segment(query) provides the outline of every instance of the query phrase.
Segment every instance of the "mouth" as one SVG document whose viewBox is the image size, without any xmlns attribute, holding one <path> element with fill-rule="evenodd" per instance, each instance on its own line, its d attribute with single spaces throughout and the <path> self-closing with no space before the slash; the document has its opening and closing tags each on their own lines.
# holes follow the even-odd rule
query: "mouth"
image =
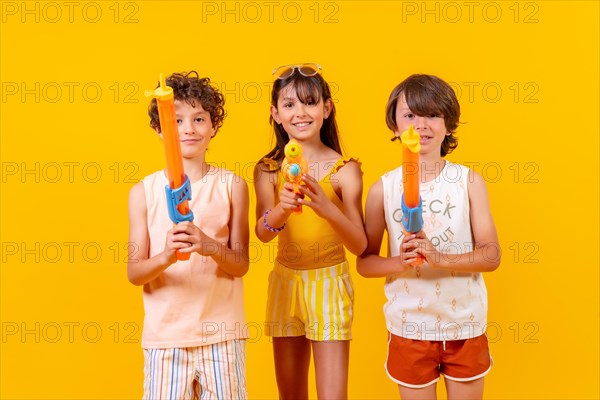
<svg viewBox="0 0 600 400">
<path fill-rule="evenodd" d="M 434 136 L 421 135 L 420 138 L 420 143 L 422 144 L 426 143 L 432 139 L 433 137 Z"/>
<path fill-rule="evenodd" d="M 292 125 L 298 128 L 300 128 L 308 126 L 313 123 L 311 121 L 307 121 L 305 122 L 301 122 L 293 123 Z"/>
<path fill-rule="evenodd" d="M 183 143 L 192 144 L 200 141 L 200 139 L 185 139 L 180 141 Z"/>
</svg>

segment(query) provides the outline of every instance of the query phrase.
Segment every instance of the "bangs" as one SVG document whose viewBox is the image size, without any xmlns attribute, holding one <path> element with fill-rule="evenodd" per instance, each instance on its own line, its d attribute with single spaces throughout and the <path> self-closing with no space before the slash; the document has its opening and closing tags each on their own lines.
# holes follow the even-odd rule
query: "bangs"
<svg viewBox="0 0 600 400">
<path fill-rule="evenodd" d="M 410 110 L 417 115 L 421 116 L 434 115 L 441 117 L 447 116 L 447 110 L 443 107 L 444 103 L 439 101 L 439 94 L 437 94 L 432 90 L 423 87 L 417 84 L 418 85 L 408 85 L 404 90 L 405 99 Z"/>
<path fill-rule="evenodd" d="M 295 73 L 290 80 L 289 84 L 292 85 L 300 102 L 304 104 L 314 104 L 318 103 L 323 97 L 321 86 L 317 78 L 313 77 L 306 77 L 298 73 Z"/>
</svg>

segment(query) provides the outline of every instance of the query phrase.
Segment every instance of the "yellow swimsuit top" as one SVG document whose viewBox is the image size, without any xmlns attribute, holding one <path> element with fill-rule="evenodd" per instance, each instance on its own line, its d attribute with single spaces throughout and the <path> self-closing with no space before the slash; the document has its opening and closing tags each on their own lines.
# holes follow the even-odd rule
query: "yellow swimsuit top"
<svg viewBox="0 0 600 400">
<path fill-rule="evenodd" d="M 306 270 L 332 266 L 343 262 L 346 258 L 342 241 L 334 230 L 326 220 L 318 216 L 310 207 L 304 206 L 301 214 L 293 214 L 288 218 L 285 228 L 279 233 L 278 242 L 278 251 L 276 261 L 289 268 Z M 350 161 L 360 162 L 356 158 L 343 157 L 336 162 L 328 173 L 319 182 L 326 195 L 338 208 L 342 211 L 342 201 L 335 192 L 331 182 L 331 176 Z M 279 193 L 284 182 L 278 163 L 274 159 L 263 158 L 262 162 L 272 171 L 278 170 L 278 182 L 275 195 L 275 203 L 279 202 Z"/>
</svg>

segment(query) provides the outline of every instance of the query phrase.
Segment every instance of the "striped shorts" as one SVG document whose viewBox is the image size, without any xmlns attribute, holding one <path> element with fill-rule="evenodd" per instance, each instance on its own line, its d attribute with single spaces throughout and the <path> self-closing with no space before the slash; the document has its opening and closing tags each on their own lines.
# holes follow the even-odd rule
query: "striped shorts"
<svg viewBox="0 0 600 400">
<path fill-rule="evenodd" d="M 267 311 L 265 326 L 265 331 L 268 336 L 277 337 L 289 337 L 302 336 L 315 341 L 335 341 L 351 339 L 351 327 L 353 315 L 353 287 L 347 260 L 339 264 L 329 267 L 310 270 L 297 270 L 288 268 L 276 262 L 273 270 L 269 276 Z"/>
<path fill-rule="evenodd" d="M 150 349 L 144 349 L 144 399 L 247 399 L 247 393 L 245 371 L 245 341 L 237 339 L 204 346 L 184 348 Z"/>
</svg>

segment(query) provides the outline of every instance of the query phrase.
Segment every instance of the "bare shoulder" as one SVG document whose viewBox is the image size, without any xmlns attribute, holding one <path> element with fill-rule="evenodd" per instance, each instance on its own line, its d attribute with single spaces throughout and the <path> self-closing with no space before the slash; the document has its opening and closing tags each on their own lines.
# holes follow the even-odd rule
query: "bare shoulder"
<svg viewBox="0 0 600 400">
<path fill-rule="evenodd" d="M 274 186 L 277 182 L 278 172 L 277 170 L 273 170 L 273 166 L 270 165 L 261 160 L 254 166 L 253 176 L 255 184 L 259 183 L 263 184 L 266 183 L 270 183 Z"/>
<path fill-rule="evenodd" d="M 382 198 L 383 196 L 383 183 L 381 179 L 378 179 L 377 181 L 373 183 L 369 189 L 368 195 L 373 197 L 376 198 Z"/>
<path fill-rule="evenodd" d="M 247 198 L 248 196 L 248 185 L 246 181 L 243 177 L 232 172 L 233 177 L 232 182 L 232 191 L 234 196 L 243 196 Z"/>
<path fill-rule="evenodd" d="M 130 188 L 128 206 L 130 226 L 135 226 L 141 224 L 145 224 L 147 210 L 146 197 L 144 185 L 141 181 Z"/>
<path fill-rule="evenodd" d="M 361 167 L 361 163 L 354 159 L 350 159 L 340 166 L 335 173 L 335 175 L 340 181 L 351 180 L 355 181 L 357 180 L 362 182 L 362 177 L 363 173 Z"/>
<path fill-rule="evenodd" d="M 146 199 L 144 185 L 142 182 L 139 182 L 133 186 L 130 190 L 129 195 L 129 203 L 130 209 L 133 205 L 140 206 L 146 204 L 145 199 Z"/>
<path fill-rule="evenodd" d="M 471 198 L 471 194 L 478 195 L 487 193 L 486 183 L 483 177 L 478 173 L 470 169 L 468 172 L 468 180 L 467 178 L 469 195 Z"/>
</svg>

